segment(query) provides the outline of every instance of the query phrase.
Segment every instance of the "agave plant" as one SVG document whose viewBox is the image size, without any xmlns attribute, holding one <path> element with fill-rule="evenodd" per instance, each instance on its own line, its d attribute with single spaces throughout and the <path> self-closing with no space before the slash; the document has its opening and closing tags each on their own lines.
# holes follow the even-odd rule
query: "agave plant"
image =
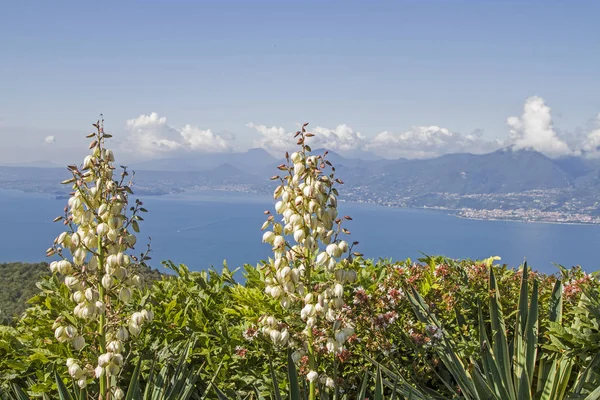
<svg viewBox="0 0 600 400">
<path fill-rule="evenodd" d="M 199 382 L 200 371 L 201 367 L 196 370 L 190 369 L 187 360 L 194 345 L 191 341 L 181 353 L 176 365 L 165 365 L 157 373 L 153 362 L 146 377 L 142 379 L 141 373 L 144 360 L 139 360 L 131 377 L 124 398 L 126 400 L 168 400 L 175 399 L 182 400 L 199 399 L 204 398 L 206 393 L 214 389 L 212 380 L 206 385 Z M 55 378 L 58 394 L 60 400 L 87 400 L 92 398 L 85 388 L 80 388 L 74 383 L 70 389 L 56 371 Z M 26 390 L 15 384 L 10 391 L 0 392 L 0 400 L 27 400 L 31 398 Z M 52 398 L 48 394 L 44 394 L 42 398 L 48 400 Z M 198 389 L 203 386 L 205 390 Z"/>
<path fill-rule="evenodd" d="M 525 262 L 522 273 L 519 303 L 513 339 L 509 341 L 493 267 L 490 267 L 489 283 L 490 289 L 489 309 L 491 330 L 490 336 L 480 306 L 478 319 L 480 350 L 478 357 L 467 357 L 459 350 L 455 339 L 448 336 L 443 327 L 416 289 L 412 289 L 409 297 L 415 313 L 420 321 L 428 326 L 428 333 L 435 343 L 435 349 L 442 362 L 452 375 L 459 390 L 453 385 L 447 383 L 448 389 L 453 392 L 455 398 L 473 399 L 522 400 L 600 399 L 600 384 L 591 372 L 596 363 L 592 362 L 575 376 L 572 376 L 574 362 L 572 358 L 564 355 L 553 358 L 551 353 L 546 353 L 539 347 L 538 308 L 538 283 L 534 278 L 531 297 L 529 293 L 529 270 Z M 557 280 L 552 293 L 549 319 L 557 324 L 562 322 L 562 282 Z M 429 396 L 425 398 L 436 398 L 439 396 Z M 421 392 L 417 396 L 425 395 Z"/>
</svg>

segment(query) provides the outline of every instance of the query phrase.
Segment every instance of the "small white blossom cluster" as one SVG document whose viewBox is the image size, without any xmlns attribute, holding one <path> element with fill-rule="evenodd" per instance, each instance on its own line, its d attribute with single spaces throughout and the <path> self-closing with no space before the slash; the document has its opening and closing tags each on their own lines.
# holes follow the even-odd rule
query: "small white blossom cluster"
<svg viewBox="0 0 600 400">
<path fill-rule="evenodd" d="M 139 335 L 142 325 L 153 318 L 151 311 L 143 310 L 127 315 L 126 308 L 132 297 L 134 289 L 142 286 L 142 279 L 137 273 L 138 260 L 126 254 L 127 250 L 133 248 L 136 242 L 135 232 L 139 230 L 137 221 L 143 219 L 137 214 L 145 211 L 138 200 L 131 216 L 127 216 L 128 194 L 132 193 L 129 184 L 123 183 L 128 173 L 124 170 L 119 181 L 113 179 L 114 157 L 112 151 L 104 148 L 104 141 L 111 136 L 105 133 L 99 121 L 95 126 L 98 132 L 87 136 L 95 138 L 90 146 L 91 154 L 84 158 L 82 167 L 68 166 L 74 177 L 63 182 L 72 185 L 73 190 L 63 217 L 58 217 L 54 221 L 61 221 L 70 229 L 62 233 L 55 239 L 54 244 L 46 253 L 50 256 L 58 253 L 61 259 L 50 264 L 51 272 L 63 275 L 65 284 L 71 291 L 71 298 L 75 304 L 73 314 L 82 321 L 79 330 L 60 316 L 54 323 L 55 337 L 60 342 L 69 342 L 77 352 L 86 346 L 85 338 L 99 341 L 90 348 L 98 348 L 100 352 L 96 368 L 80 368 L 75 359 L 69 359 L 68 366 L 70 374 L 83 389 L 87 384 L 87 378 L 106 378 L 102 385 L 117 398 L 122 391 L 112 384 L 111 376 L 117 376 L 123 364 L 123 344 L 131 336 Z M 141 262 L 148 258 L 143 254 Z"/>
<path fill-rule="evenodd" d="M 333 186 L 344 183 L 334 177 L 335 169 L 323 156 L 310 155 L 311 148 L 305 144 L 305 140 L 314 135 L 305 131 L 305 125 L 297 134 L 300 150 L 290 155 L 286 153 L 287 164 L 280 165 L 279 169 L 287 172 L 287 177 L 274 176 L 272 180 L 281 180 L 274 192 L 274 198 L 278 200 L 275 205 L 275 212 L 282 217 L 279 221 L 267 210 L 268 220 L 262 225 L 263 241 L 271 245 L 274 256 L 263 268 L 266 293 L 279 301 L 284 310 L 300 309 L 299 316 L 305 325 L 303 335 L 307 339 L 304 344 L 306 348 L 313 346 L 312 333 L 314 328 L 327 332 L 326 347 L 332 354 L 341 351 L 345 342 L 354 332 L 353 327 L 341 318 L 344 301 L 344 284 L 357 281 L 357 272 L 349 268 L 349 263 L 339 263 L 343 257 L 351 257 L 353 244 L 339 238 L 341 233 L 350 234 L 341 225 L 342 219 L 351 220 L 350 216 L 338 217 L 337 202 L 338 190 Z M 283 344 L 289 335 L 273 317 L 266 317 L 261 320 L 263 324 L 263 331 L 277 345 Z M 313 382 L 317 373 L 313 369 L 306 378 Z M 324 172 L 327 167 L 331 174 Z"/>
</svg>

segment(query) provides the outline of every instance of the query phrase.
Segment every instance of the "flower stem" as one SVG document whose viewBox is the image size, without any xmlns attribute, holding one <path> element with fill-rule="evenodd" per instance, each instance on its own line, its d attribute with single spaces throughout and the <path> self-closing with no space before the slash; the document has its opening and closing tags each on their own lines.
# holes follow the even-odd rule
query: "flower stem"
<svg viewBox="0 0 600 400">
<path fill-rule="evenodd" d="M 316 371 L 316 361 L 314 349 L 313 344 L 313 333 L 312 328 L 308 328 L 308 347 L 309 367 L 311 371 Z M 315 381 L 310 381 L 309 386 L 309 400 L 315 400 Z"/>
<path fill-rule="evenodd" d="M 99 296 L 106 305 L 105 293 L 105 289 L 101 283 L 104 269 L 104 257 L 102 243 L 102 239 L 99 235 L 98 240 L 98 261 L 99 281 L 98 279 L 99 287 Z M 106 353 L 105 326 L 105 313 L 101 313 L 99 317 L 99 325 L 98 329 L 99 337 L 99 343 L 100 353 L 102 354 Z M 100 389 L 100 399 L 104 400 L 108 400 L 108 392 L 107 387 L 108 377 L 106 373 L 99 379 Z"/>
</svg>

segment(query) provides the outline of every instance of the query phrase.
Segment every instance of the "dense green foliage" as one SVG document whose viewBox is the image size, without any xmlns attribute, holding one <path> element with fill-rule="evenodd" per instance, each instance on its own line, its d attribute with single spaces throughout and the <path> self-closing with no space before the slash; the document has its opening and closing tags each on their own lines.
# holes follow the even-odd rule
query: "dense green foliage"
<svg viewBox="0 0 600 400">
<path fill-rule="evenodd" d="M 467 360 L 478 358 L 481 347 L 479 321 L 490 321 L 489 308 L 480 306 L 489 302 L 490 284 L 489 267 L 493 260 L 461 261 L 430 257 L 417 264 L 409 260 L 401 262 L 354 260 L 361 273 L 346 299 L 356 323 L 356 334 L 338 357 L 337 386 L 341 392 L 352 393 L 361 387 L 366 373 L 369 377 L 366 390 L 373 390 L 378 366 L 388 384 L 391 376 L 402 377 L 403 387 L 426 388 L 449 398 L 456 389 L 456 381 L 440 354 L 427 323 L 420 321 L 407 294 L 414 288 L 452 340 L 455 351 Z M 187 358 L 190 368 L 199 372 L 195 390 L 203 392 L 211 381 L 228 398 L 273 398 L 273 378 L 278 382 L 281 393 L 287 393 L 289 380 L 288 353 L 274 347 L 257 329 L 258 320 L 266 311 L 277 316 L 281 306 L 267 297 L 257 268 L 246 265 L 244 285 L 235 281 L 226 266 L 220 271 L 191 272 L 185 266 L 166 263 L 176 273 L 164 275 L 137 295 L 135 301 L 149 306 L 156 319 L 135 341 L 128 366 L 122 373 L 125 378 L 133 374 L 136 360 L 145 360 L 140 373 L 142 384 L 148 380 L 152 361 L 155 369 L 175 363 L 192 336 L 195 342 Z M 0 380 L 5 388 L 15 383 L 27 388 L 31 394 L 56 391 L 53 370 L 60 370 L 73 351 L 55 342 L 51 326 L 56 316 L 69 309 L 69 291 L 57 277 L 41 277 L 38 292 L 30 301 L 29 307 L 11 326 L 0 327 Z M 530 280 L 538 283 L 528 286 L 529 295 L 537 294 L 539 309 L 538 330 L 545 360 L 555 359 L 566 353 L 570 358 L 573 377 L 600 360 L 598 343 L 599 305 L 598 282 L 577 269 L 561 271 L 562 317 L 560 321 L 551 318 L 551 301 L 557 278 L 529 271 Z M 495 265 L 495 276 L 507 337 L 514 338 L 522 277 L 522 271 Z M 297 364 L 301 384 L 305 359 Z"/>
<path fill-rule="evenodd" d="M 27 301 L 39 292 L 38 282 L 43 278 L 51 275 L 47 262 L 33 263 L 26 263 L 14 262 L 12 263 L 0 263 L 0 300 L 0 324 L 10 324 L 13 319 L 24 311 L 27 307 Z M 141 267 L 140 274 L 146 283 L 150 284 L 154 281 L 160 278 L 162 274 L 156 269 L 152 269 L 147 267 Z"/>
<path fill-rule="evenodd" d="M 0 323 L 6 324 L 16 315 L 25 310 L 27 300 L 34 296 L 39 290 L 35 285 L 43 276 L 47 276 L 51 274 L 47 263 L 0 263 L 0 296 Z"/>
</svg>

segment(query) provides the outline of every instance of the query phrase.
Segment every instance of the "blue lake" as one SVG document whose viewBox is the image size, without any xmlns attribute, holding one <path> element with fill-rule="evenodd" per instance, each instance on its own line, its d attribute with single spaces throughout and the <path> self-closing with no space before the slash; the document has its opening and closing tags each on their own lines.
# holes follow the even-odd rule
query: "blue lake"
<svg viewBox="0 0 600 400">
<path fill-rule="evenodd" d="M 546 272 L 556 272 L 553 262 L 567 266 L 580 265 L 588 272 L 599 270 L 600 254 L 597 250 L 600 244 L 600 226 L 487 221 L 461 219 L 440 211 L 389 208 L 371 205 L 340 203 L 339 210 L 341 215 L 350 215 L 354 219 L 345 225 L 352 233 L 350 239 L 361 242 L 357 248 L 369 258 L 417 259 L 423 253 L 444 255 L 455 258 L 483 258 L 498 254 L 506 264 L 517 266 L 526 258 L 533 268 Z M 263 210 L 273 207 L 272 199 L 264 196 L 221 192 L 189 192 L 184 194 L 141 198 L 148 211 L 138 236 L 138 251 L 142 251 L 148 237 L 152 237 L 152 267 L 160 267 L 160 261 L 169 259 L 177 263 L 184 263 L 194 270 L 201 270 L 213 265 L 219 268 L 225 258 L 232 269 L 247 263 L 254 264 L 270 255 L 269 246 L 261 242 L 262 234 L 260 228 L 264 219 Z M 57 200 L 44 195 L 0 190 L 0 262 L 15 261 L 35 262 L 45 260 L 45 252 L 62 228 L 61 223 L 53 223 L 52 219 L 61 214 L 67 200 Z"/>
</svg>

